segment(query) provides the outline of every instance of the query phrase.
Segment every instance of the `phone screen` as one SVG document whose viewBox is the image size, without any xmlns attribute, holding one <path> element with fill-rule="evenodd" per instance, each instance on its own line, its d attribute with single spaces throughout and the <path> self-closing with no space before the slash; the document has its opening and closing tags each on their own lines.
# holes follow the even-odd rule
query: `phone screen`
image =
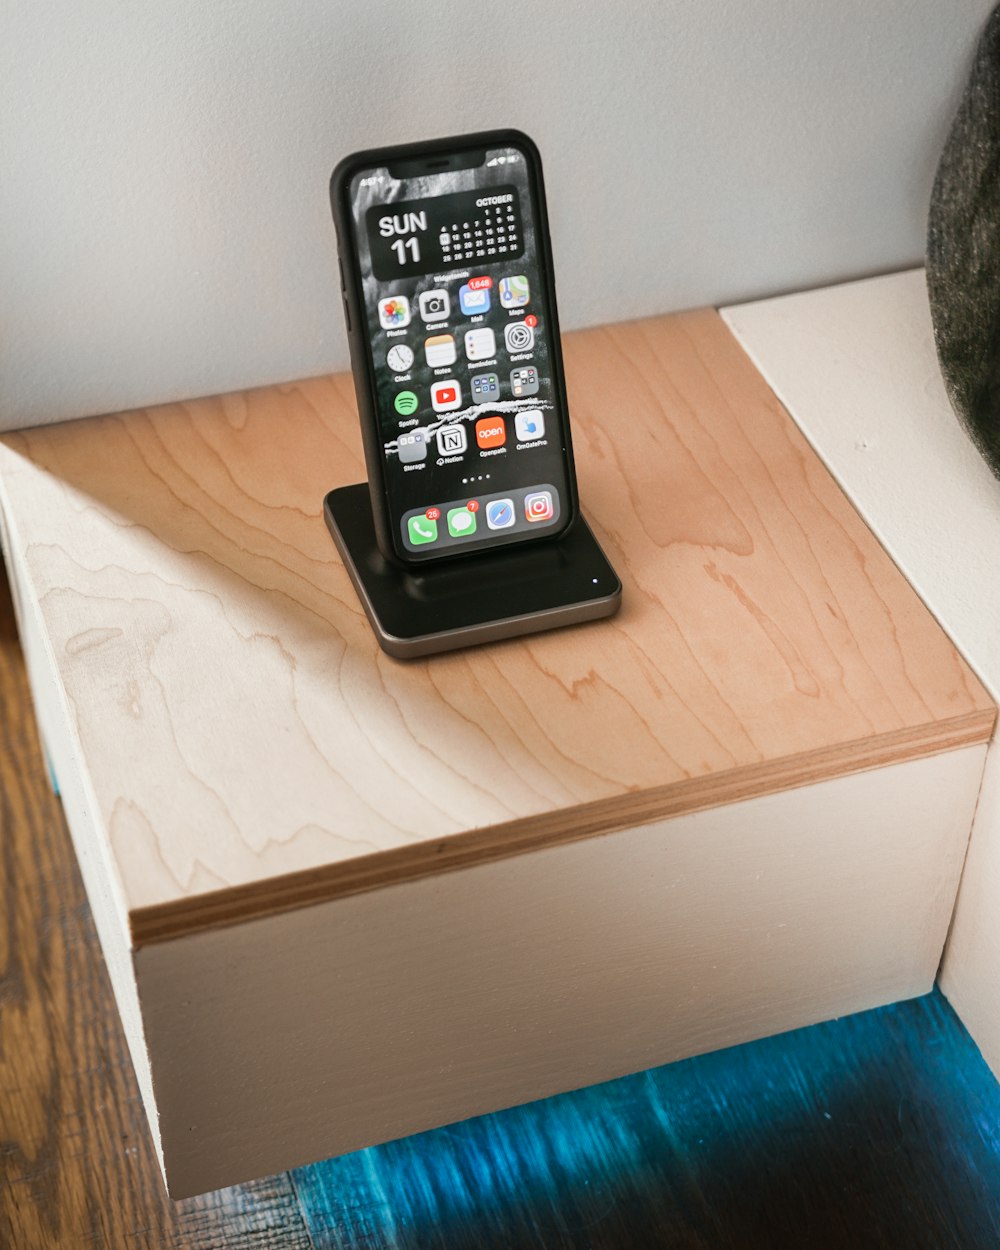
<svg viewBox="0 0 1000 1250">
<path fill-rule="evenodd" d="M 390 519 L 401 554 L 418 561 L 555 535 L 573 514 L 568 422 L 559 368 L 553 293 L 548 287 L 544 230 L 540 228 L 530 157 L 513 145 L 471 153 L 467 167 L 402 176 L 397 165 L 357 169 L 349 183 L 349 196 L 362 284 L 364 330 L 368 341 Z"/>
</svg>

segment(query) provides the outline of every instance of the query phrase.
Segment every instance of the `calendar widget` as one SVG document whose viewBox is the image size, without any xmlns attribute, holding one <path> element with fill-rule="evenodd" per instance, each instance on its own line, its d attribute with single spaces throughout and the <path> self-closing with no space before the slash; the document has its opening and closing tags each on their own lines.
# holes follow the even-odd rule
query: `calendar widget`
<svg viewBox="0 0 1000 1250">
<path fill-rule="evenodd" d="M 523 221 L 519 189 L 512 184 L 405 201 L 379 204 L 367 209 L 366 231 L 375 278 L 385 281 L 487 262 L 495 263 L 521 256 L 524 250 Z"/>
</svg>

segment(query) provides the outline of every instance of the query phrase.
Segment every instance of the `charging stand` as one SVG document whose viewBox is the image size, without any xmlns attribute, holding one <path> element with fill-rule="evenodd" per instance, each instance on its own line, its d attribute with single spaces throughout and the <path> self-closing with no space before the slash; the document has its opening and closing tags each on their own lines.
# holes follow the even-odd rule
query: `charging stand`
<svg viewBox="0 0 1000 1250">
<path fill-rule="evenodd" d="M 326 523 L 382 648 L 396 658 L 414 658 L 611 616 L 621 605 L 621 583 L 582 516 L 560 539 L 503 548 L 471 558 L 418 572 L 385 559 L 377 546 L 367 482 L 331 490 L 323 502 Z"/>
</svg>

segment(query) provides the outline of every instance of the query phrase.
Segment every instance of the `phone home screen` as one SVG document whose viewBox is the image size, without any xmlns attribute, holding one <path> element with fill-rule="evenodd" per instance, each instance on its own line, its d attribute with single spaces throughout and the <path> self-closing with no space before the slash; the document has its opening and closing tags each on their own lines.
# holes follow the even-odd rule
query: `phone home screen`
<svg viewBox="0 0 1000 1250">
<path fill-rule="evenodd" d="M 552 534 L 560 530 L 572 505 L 565 408 L 553 378 L 551 300 L 540 255 L 528 156 L 511 146 L 487 150 L 475 167 L 396 179 L 385 166 L 357 171 L 350 182 L 350 195 L 374 378 L 389 509 L 400 547 L 411 560 L 424 560 Z"/>
</svg>

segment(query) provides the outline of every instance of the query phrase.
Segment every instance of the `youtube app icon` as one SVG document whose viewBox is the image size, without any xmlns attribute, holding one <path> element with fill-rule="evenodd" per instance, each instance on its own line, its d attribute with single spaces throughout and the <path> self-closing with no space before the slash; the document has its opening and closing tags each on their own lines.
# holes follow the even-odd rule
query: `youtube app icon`
<svg viewBox="0 0 1000 1250">
<path fill-rule="evenodd" d="M 431 398 L 433 410 L 438 413 L 453 411 L 458 409 L 462 404 L 460 383 L 455 379 L 448 379 L 433 384 L 431 388 Z"/>
</svg>

